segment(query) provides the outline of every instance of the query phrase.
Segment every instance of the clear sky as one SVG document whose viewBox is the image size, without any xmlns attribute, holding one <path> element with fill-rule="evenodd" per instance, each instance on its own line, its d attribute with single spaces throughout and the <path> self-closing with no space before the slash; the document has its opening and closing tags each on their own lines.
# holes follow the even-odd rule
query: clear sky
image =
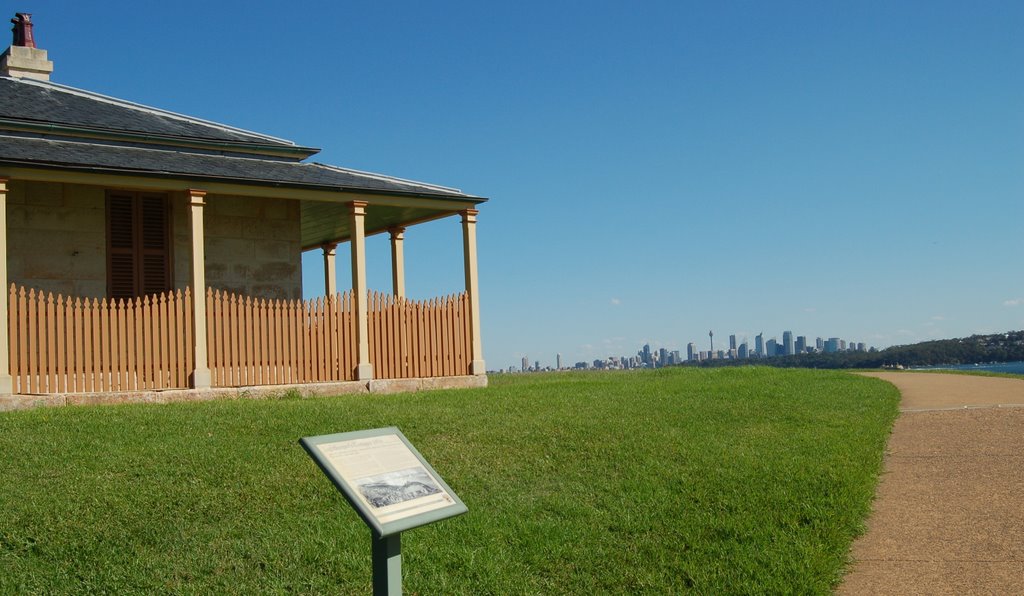
<svg viewBox="0 0 1024 596">
<path fill-rule="evenodd" d="M 709 328 L 720 338 L 795 335 L 836 336 L 880 347 L 1024 327 L 1024 1 L 710 2 L 234 2 L 20 1 L 4 7 L 34 14 L 37 41 L 55 63 L 55 81 L 324 148 L 317 161 L 452 186 L 492 199 L 481 208 L 478 226 L 484 349 L 489 369 L 517 365 L 523 355 L 551 366 L 558 351 L 567 362 L 634 353 L 642 344 L 684 350 L 690 340 L 705 350 Z M 454 218 L 409 229 L 406 242 L 407 292 L 416 299 L 462 290 L 461 227 Z M 371 288 L 389 289 L 388 242 L 379 236 L 368 247 Z M 318 253 L 303 268 L 308 296 L 323 291 Z M 339 281 L 349 275 L 342 251 Z"/>
</svg>

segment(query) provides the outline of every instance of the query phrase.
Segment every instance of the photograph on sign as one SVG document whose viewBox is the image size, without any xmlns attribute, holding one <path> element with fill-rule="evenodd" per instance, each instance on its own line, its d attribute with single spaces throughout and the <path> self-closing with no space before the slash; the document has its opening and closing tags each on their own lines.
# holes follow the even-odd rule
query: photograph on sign
<svg viewBox="0 0 1024 596">
<path fill-rule="evenodd" d="M 419 459 L 397 435 L 393 434 L 344 440 L 318 444 L 319 449 L 327 461 L 348 485 L 356 489 L 357 496 L 366 504 L 366 508 L 381 525 L 453 505 L 455 501 L 442 485 L 421 463 Z"/>
</svg>

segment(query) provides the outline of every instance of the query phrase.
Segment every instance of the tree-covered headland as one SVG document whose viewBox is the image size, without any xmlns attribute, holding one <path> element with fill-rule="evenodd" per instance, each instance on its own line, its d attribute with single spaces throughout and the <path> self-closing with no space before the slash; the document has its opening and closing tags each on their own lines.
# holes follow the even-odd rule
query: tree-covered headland
<svg viewBox="0 0 1024 596">
<path fill-rule="evenodd" d="M 864 352 L 849 351 L 832 353 L 812 353 L 764 358 L 753 361 L 760 365 L 788 368 L 792 367 L 828 369 L 857 368 L 878 368 L 900 366 L 925 366 L 1024 361 L 1024 330 L 988 335 L 974 335 L 964 338 L 925 341 L 916 344 L 893 346 L 880 351 Z M 752 360 L 718 359 L 702 361 L 699 366 L 725 366 L 750 365 Z"/>
</svg>

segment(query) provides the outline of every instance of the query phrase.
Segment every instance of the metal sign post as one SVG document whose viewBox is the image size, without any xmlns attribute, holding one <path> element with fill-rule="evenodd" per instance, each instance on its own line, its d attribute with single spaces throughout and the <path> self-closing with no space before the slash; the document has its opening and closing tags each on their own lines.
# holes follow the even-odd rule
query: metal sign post
<svg viewBox="0 0 1024 596">
<path fill-rule="evenodd" d="M 301 438 L 300 444 L 339 490 L 372 531 L 373 586 L 375 595 L 401 595 L 401 558 L 400 535 L 402 531 L 465 513 L 466 506 L 397 428 L 384 428 Z"/>
<path fill-rule="evenodd" d="M 402 592 L 401 561 L 401 533 L 385 537 L 372 536 L 372 540 L 373 596 L 400 596 Z"/>
</svg>

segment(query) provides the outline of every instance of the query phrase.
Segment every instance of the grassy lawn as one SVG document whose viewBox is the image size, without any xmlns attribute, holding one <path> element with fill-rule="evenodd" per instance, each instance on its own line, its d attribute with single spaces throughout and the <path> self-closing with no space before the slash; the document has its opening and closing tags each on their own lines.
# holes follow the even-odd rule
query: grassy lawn
<svg viewBox="0 0 1024 596">
<path fill-rule="evenodd" d="M 869 510 L 886 440 L 897 411 L 898 393 L 887 383 L 846 373 L 758 368 L 497 376 L 486 389 L 385 396 L 64 408 L 0 414 L 0 592 L 209 593 L 370 593 L 370 538 L 368 530 L 296 442 L 302 436 L 397 425 L 467 504 L 470 513 L 403 534 L 404 587 L 407 593 L 442 594 L 669 593 L 828 593 L 841 576 L 849 546 Z"/>
</svg>

